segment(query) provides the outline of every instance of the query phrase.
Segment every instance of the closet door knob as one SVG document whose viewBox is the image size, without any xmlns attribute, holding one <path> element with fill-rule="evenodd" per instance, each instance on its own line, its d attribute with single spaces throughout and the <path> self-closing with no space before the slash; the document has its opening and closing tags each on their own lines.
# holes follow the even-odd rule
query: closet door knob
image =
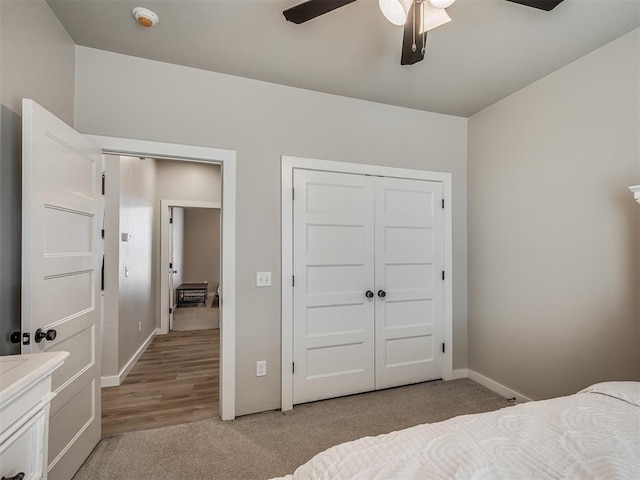
<svg viewBox="0 0 640 480">
<path fill-rule="evenodd" d="M 383 290 L 379 290 L 377 293 L 378 297 L 383 298 L 386 296 L 386 292 Z"/>
<path fill-rule="evenodd" d="M 367 290 L 365 294 L 366 298 L 370 299 L 374 297 L 374 293 L 370 290 Z"/>
</svg>

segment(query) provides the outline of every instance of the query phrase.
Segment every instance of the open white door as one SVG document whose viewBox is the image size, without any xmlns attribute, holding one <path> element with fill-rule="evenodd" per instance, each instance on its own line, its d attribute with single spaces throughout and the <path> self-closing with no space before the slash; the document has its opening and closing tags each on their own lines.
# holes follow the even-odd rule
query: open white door
<svg viewBox="0 0 640 480">
<path fill-rule="evenodd" d="M 52 387 L 56 394 L 51 406 L 51 417 L 49 431 L 49 479 L 54 480 L 67 480 L 71 478 L 100 440 L 101 432 L 99 321 L 100 246 L 98 232 L 102 208 L 100 183 L 102 151 L 69 126 L 31 100 L 23 99 L 23 210 L 22 229 L 23 239 L 22 262 L 22 333 L 30 333 L 30 343 L 23 345 L 22 352 L 66 351 L 70 354 L 63 366 L 54 373 Z"/>
</svg>

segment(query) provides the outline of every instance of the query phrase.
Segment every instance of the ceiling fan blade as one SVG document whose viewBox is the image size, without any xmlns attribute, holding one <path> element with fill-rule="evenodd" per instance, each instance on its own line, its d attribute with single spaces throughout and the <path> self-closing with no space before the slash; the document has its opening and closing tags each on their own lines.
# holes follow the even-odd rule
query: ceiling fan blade
<svg viewBox="0 0 640 480">
<path fill-rule="evenodd" d="M 324 14 L 341 7 L 354 2 L 356 0 L 309 0 L 283 11 L 283 14 L 287 20 L 296 24 L 300 24 L 313 19 Z"/>
<path fill-rule="evenodd" d="M 553 9 L 560 4 L 564 0 L 506 0 L 508 1 L 535 8 L 547 11 L 549 11 Z"/>
<path fill-rule="evenodd" d="M 418 33 L 420 29 L 420 14 L 413 15 L 416 7 L 415 1 L 410 8 L 407 16 L 407 20 L 404 27 L 401 60 L 401 65 L 412 65 L 424 59 L 423 47 L 426 47 L 427 33 L 422 34 Z M 415 33 L 415 51 L 413 50 L 414 40 L 414 31 Z M 425 44 L 423 46 L 423 40 Z"/>
</svg>

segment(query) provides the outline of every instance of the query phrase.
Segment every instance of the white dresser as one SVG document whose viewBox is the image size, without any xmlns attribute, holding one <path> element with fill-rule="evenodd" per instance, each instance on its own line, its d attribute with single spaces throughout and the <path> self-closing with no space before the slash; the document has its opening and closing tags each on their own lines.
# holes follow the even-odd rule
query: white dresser
<svg viewBox="0 0 640 480">
<path fill-rule="evenodd" d="M 47 444 L 50 401 L 55 394 L 51 392 L 51 375 L 64 361 L 69 354 L 65 352 L 54 352 L 0 357 L 0 480 L 38 480 L 47 478 Z"/>
</svg>

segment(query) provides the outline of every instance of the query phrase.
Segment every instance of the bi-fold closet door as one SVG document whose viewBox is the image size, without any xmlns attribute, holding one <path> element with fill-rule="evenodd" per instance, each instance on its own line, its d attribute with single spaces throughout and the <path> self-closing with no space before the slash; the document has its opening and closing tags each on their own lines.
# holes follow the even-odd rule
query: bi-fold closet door
<svg viewBox="0 0 640 480">
<path fill-rule="evenodd" d="M 442 341 L 443 331 L 443 243 L 442 184 L 438 182 L 299 169 L 294 169 L 293 234 L 294 294 L 293 319 L 293 404 L 441 378 L 443 367 Z"/>
</svg>

